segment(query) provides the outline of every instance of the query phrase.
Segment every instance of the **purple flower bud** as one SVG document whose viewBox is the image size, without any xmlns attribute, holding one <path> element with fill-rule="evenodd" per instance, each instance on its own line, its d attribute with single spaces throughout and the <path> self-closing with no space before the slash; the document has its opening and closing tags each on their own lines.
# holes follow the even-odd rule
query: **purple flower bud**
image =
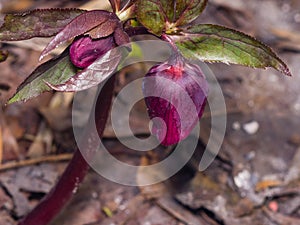
<svg viewBox="0 0 300 225">
<path fill-rule="evenodd" d="M 70 53 L 70 59 L 72 63 L 76 66 L 80 68 L 85 68 L 89 66 L 91 64 L 98 58 L 103 55 L 114 47 L 116 46 L 114 40 L 113 36 L 109 36 L 99 39 L 92 39 L 91 37 L 87 36 L 80 36 L 76 40 L 75 39 L 71 45 L 69 53 Z"/>
<path fill-rule="evenodd" d="M 199 66 L 185 61 L 181 56 L 176 56 L 167 62 L 159 64 L 151 68 L 144 78 L 143 85 L 143 91 L 148 112 L 150 119 L 153 119 L 152 133 L 158 138 L 162 145 L 168 146 L 179 142 L 187 137 L 195 126 L 198 121 L 202 116 L 206 102 L 206 98 L 208 94 L 208 84 Z"/>
</svg>

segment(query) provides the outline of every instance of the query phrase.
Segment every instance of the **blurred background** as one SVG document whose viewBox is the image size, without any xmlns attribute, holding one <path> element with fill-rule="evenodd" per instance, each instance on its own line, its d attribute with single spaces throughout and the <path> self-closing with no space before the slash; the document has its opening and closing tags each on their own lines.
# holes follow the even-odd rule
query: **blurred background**
<svg viewBox="0 0 300 225">
<path fill-rule="evenodd" d="M 210 116 L 219 112 L 210 112 L 208 108 L 201 122 L 201 133 L 196 151 L 192 158 L 182 170 L 166 182 L 144 187 L 129 187 L 113 183 L 103 178 L 91 170 L 75 196 L 65 209 L 52 224 L 69 225 L 106 225 L 119 224 L 134 225 L 211 224 L 292 225 L 300 224 L 300 31 L 300 0 L 232 0 L 210 0 L 206 9 L 195 23 L 214 23 L 237 29 L 255 37 L 270 46 L 287 63 L 293 76 L 287 77 L 272 69 L 264 70 L 218 64 L 208 65 L 216 76 L 225 96 L 227 111 L 227 129 L 225 138 L 219 154 L 210 167 L 203 172 L 198 172 L 198 164 L 210 134 Z M 8 50 L 10 54 L 7 60 L 0 65 L 0 225 L 16 224 L 19 219 L 31 210 L 54 185 L 66 166 L 76 146 L 72 131 L 71 115 L 72 93 L 46 93 L 25 103 L 4 104 L 13 94 L 20 83 L 32 72 L 39 63 L 38 58 L 49 39 L 34 38 L 27 41 L 0 43 L 1 48 Z M 22 12 L 36 8 L 77 7 L 85 9 L 110 9 L 107 1 L 93 0 L 89 1 L 77 0 L 0 0 L 0 13 Z M 115 157 L 125 162 L 135 165 L 149 165 L 159 161 L 168 155 L 170 149 L 161 148 L 147 152 L 137 152 L 128 150 L 117 140 L 108 122 L 104 137 L 105 143 Z M 132 130 L 142 137 L 149 134 L 148 123 L 145 107 L 142 101 L 132 109 L 131 122 Z M 118 75 L 116 94 L 134 77 L 146 73 L 148 65 L 132 65 Z M 57 49 L 51 57 L 62 50 Z"/>
</svg>

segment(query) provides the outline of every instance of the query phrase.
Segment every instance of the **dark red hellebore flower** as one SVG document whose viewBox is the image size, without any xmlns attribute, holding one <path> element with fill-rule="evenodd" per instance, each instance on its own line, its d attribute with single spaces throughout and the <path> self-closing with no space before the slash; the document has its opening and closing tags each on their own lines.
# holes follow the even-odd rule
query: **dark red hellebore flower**
<svg viewBox="0 0 300 225">
<path fill-rule="evenodd" d="M 158 120 L 153 120 L 152 132 L 158 139 L 162 145 L 167 146 L 175 144 L 187 137 L 193 129 L 203 113 L 208 93 L 208 84 L 199 66 L 186 61 L 181 55 L 175 53 L 175 56 L 171 57 L 168 61 L 154 66 L 149 70 L 144 79 L 143 84 L 143 91 L 148 112 L 150 119 L 159 118 Z"/>
</svg>

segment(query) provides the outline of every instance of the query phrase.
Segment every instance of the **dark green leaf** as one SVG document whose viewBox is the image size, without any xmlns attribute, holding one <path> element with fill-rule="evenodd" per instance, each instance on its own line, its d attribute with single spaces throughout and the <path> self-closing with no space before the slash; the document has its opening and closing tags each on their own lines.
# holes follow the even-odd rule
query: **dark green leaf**
<svg viewBox="0 0 300 225">
<path fill-rule="evenodd" d="M 72 20 L 76 17 L 84 12 L 84 10 L 74 9 L 44 9 L 40 10 L 35 10 L 21 14 L 8 14 L 0 18 L 0 41 L 12 41 L 29 39 L 33 37 L 48 37 L 52 36 L 56 34 L 61 30 Z"/>
<path fill-rule="evenodd" d="M 77 69 L 73 65 L 70 61 L 68 53 L 70 49 L 66 49 L 61 55 L 54 59 L 49 60 L 41 65 L 21 84 L 18 88 L 15 95 L 10 99 L 8 103 L 11 103 L 19 101 L 25 101 L 29 99 L 37 96 L 42 93 L 46 91 L 50 91 L 52 89 L 44 83 L 47 82 L 54 84 L 59 84 L 64 82 L 76 74 Z"/>
<path fill-rule="evenodd" d="M 171 1 L 167 1 L 151 0 L 150 1 L 144 0 L 139 0 L 137 3 L 137 17 L 140 23 L 141 23 L 151 32 L 157 35 L 160 35 L 164 29 L 168 20 L 165 13 L 164 14 L 164 9 L 168 9 L 172 6 L 170 6 Z"/>
<path fill-rule="evenodd" d="M 175 17 L 172 21 L 176 23 L 176 26 L 179 26 L 184 25 L 191 22 L 199 16 L 204 9 L 207 3 L 207 0 L 177 0 L 176 2 L 175 0 L 176 6 L 176 11 Z"/>
<path fill-rule="evenodd" d="M 137 3 L 137 16 L 139 21 L 151 32 L 159 36 L 164 30 L 168 33 L 176 32 L 176 28 L 179 26 L 185 25 L 197 18 L 206 6 L 207 0 L 189 0 L 191 1 L 183 0 L 172 0 L 174 1 L 166 0 L 138 0 Z"/>
<path fill-rule="evenodd" d="M 114 73 L 119 63 L 124 55 L 128 53 L 128 49 L 124 46 L 122 47 L 114 48 L 98 59 L 89 66 L 82 71 L 78 73 L 63 83 L 58 84 L 53 82 L 47 81 L 47 84 L 53 89 L 59 91 L 68 91 L 72 92 L 84 90 L 97 85 L 104 81 Z"/>
<path fill-rule="evenodd" d="M 174 40 L 179 49 L 186 58 L 195 58 L 209 62 L 222 62 L 228 64 L 230 63 L 235 64 L 258 68 L 263 68 L 272 67 L 281 72 L 287 75 L 291 75 L 289 70 L 285 63 L 268 47 L 255 39 L 243 33 L 224 27 L 216 25 L 203 24 L 193 26 L 182 32 L 181 35 L 173 35 L 168 37 Z"/>
</svg>

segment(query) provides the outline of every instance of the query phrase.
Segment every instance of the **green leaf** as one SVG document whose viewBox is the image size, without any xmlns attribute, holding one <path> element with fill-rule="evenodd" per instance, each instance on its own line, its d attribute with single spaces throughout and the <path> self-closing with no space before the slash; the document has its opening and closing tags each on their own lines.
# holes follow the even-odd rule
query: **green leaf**
<svg viewBox="0 0 300 225">
<path fill-rule="evenodd" d="M 204 9 L 207 3 L 207 0 L 177 0 L 176 3 L 176 11 L 175 19 L 172 21 L 176 23 L 176 26 L 181 26 L 187 24 L 191 22 L 199 16 Z"/>
<path fill-rule="evenodd" d="M 122 47 L 115 48 L 109 51 L 95 61 L 89 66 L 76 74 L 76 75 L 71 77 L 64 82 L 59 84 L 47 81 L 46 82 L 48 86 L 57 91 L 63 91 L 74 92 L 84 90 L 92 87 L 97 85 L 101 83 L 113 74 L 117 68 L 121 60 L 128 55 L 128 46 L 120 46 Z"/>
<path fill-rule="evenodd" d="M 56 34 L 61 30 L 72 20 L 76 17 L 84 12 L 84 10 L 76 9 L 39 9 L 20 14 L 8 14 L 0 18 L 0 41 L 13 41 L 29 39 L 33 37 L 48 37 L 52 36 Z"/>
<path fill-rule="evenodd" d="M 160 35 L 164 29 L 165 28 L 165 24 L 168 20 L 168 19 L 163 11 L 168 9 L 172 6 L 170 6 L 171 1 L 167 1 L 163 0 L 162 1 L 156 0 L 149 0 L 151 1 L 143 0 L 139 0 L 137 3 L 137 17 L 140 23 L 141 23 L 151 32 L 157 35 Z"/>
<path fill-rule="evenodd" d="M 11 103 L 19 101 L 25 101 L 29 99 L 37 96 L 46 91 L 50 91 L 52 89 L 44 82 L 48 82 L 56 85 L 64 82 L 76 74 L 77 70 L 75 66 L 71 62 L 68 55 L 69 49 L 66 49 L 61 55 L 44 63 L 38 67 L 36 69 L 18 88 L 15 95 L 7 103 Z"/>
<path fill-rule="evenodd" d="M 240 32 L 224 27 L 216 25 L 204 24 L 200 25 L 196 25 L 189 28 L 184 31 L 182 31 L 180 35 L 175 35 L 169 36 L 175 43 L 185 57 L 193 59 L 198 59 L 209 62 L 222 62 L 228 64 L 236 64 L 258 68 L 263 68 L 272 67 L 281 72 L 287 75 L 291 75 L 291 74 L 287 66 L 272 50 L 272 49 L 252 37 Z"/>
<path fill-rule="evenodd" d="M 157 35 L 159 35 L 164 31 L 168 33 L 172 33 L 177 31 L 177 27 L 188 24 L 198 17 L 206 6 L 207 0 L 189 0 L 191 1 L 183 0 L 172 0 L 174 1 L 166 0 L 138 0 L 137 3 L 137 17 L 140 23 L 141 23 L 151 32 Z"/>
</svg>

